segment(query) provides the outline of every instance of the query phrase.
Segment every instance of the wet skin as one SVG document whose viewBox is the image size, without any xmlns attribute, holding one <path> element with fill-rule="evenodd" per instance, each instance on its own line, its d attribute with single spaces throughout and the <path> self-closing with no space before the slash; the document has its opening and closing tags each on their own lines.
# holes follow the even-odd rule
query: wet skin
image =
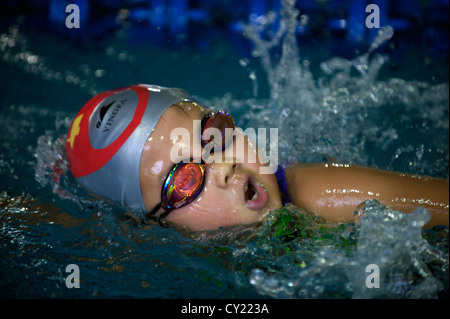
<svg viewBox="0 0 450 319">
<path fill-rule="evenodd" d="M 289 195 L 296 206 L 332 222 L 355 221 L 354 209 L 363 201 L 374 198 L 397 211 L 410 212 L 420 206 L 427 208 L 432 216 L 426 228 L 437 224 L 449 225 L 449 184 L 447 180 L 416 175 L 406 174 L 344 164 L 320 163 L 310 164 L 293 164 L 286 168 Z M 176 228 L 193 231 L 214 230 L 223 227 L 263 222 L 268 211 L 282 207 L 280 194 L 274 174 L 260 174 L 262 165 L 259 161 L 249 161 L 249 154 L 258 152 L 255 143 L 244 136 L 242 131 L 238 129 L 233 143 L 228 146 L 233 152 L 220 152 L 215 158 L 222 156 L 221 160 L 206 164 L 206 174 L 204 187 L 196 199 L 186 206 L 174 210 L 165 218 L 170 225 Z M 140 177 L 141 189 L 146 209 L 150 212 L 161 200 L 161 190 L 167 174 L 176 163 L 171 160 L 170 152 L 173 147 L 183 147 L 187 155 L 186 160 L 201 158 L 200 122 L 208 110 L 199 105 L 189 102 L 183 102 L 172 106 L 166 110 L 147 141 L 142 152 L 140 168 Z M 171 136 L 171 131 L 176 128 L 185 128 L 192 138 L 188 141 L 177 135 Z M 245 147 L 239 150 L 235 143 L 241 136 Z"/>
<path fill-rule="evenodd" d="M 213 161 L 206 164 L 205 183 L 202 190 L 195 200 L 186 206 L 174 210 L 164 219 L 172 226 L 192 231 L 211 230 L 236 225 L 244 225 L 263 221 L 267 213 L 282 206 L 276 179 L 273 174 L 261 174 L 260 169 L 263 165 L 257 159 L 255 163 L 249 160 L 249 152 L 258 152 L 255 143 L 244 137 L 244 147 L 243 152 L 237 150 L 236 143 L 229 144 L 228 148 L 233 148 L 233 152 L 227 152 L 215 153 L 215 157 L 222 156 L 222 160 Z M 172 106 L 165 111 L 146 143 L 142 152 L 140 168 L 140 179 L 141 189 L 146 209 L 150 212 L 161 200 L 161 190 L 166 177 L 175 164 L 171 159 L 170 153 L 172 148 L 183 148 L 194 160 L 201 157 L 200 125 L 198 121 L 193 125 L 196 120 L 202 120 L 208 110 L 197 104 L 190 102 L 183 102 Z M 178 136 L 171 136 L 171 131 L 176 128 L 185 128 L 190 134 L 190 142 Z M 236 130 L 235 135 L 243 134 L 241 130 Z M 162 208 L 157 214 L 164 212 Z M 238 140 L 237 136 L 234 141 Z"/>
</svg>

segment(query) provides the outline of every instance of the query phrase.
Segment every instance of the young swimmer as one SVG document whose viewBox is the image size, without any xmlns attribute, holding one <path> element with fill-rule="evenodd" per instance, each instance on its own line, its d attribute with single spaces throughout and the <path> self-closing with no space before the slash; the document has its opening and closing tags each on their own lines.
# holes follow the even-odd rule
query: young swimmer
<svg viewBox="0 0 450 319">
<path fill-rule="evenodd" d="M 280 167 L 275 174 L 261 174 L 261 168 L 268 165 L 255 161 L 248 161 L 250 154 L 259 154 L 255 144 L 245 136 L 241 130 L 235 128 L 233 118 L 227 112 L 213 112 L 201 106 L 185 90 L 140 84 L 105 92 L 93 97 L 74 118 L 67 136 L 66 152 L 72 173 L 79 183 L 98 196 L 118 202 L 132 209 L 145 210 L 148 218 L 161 224 L 191 231 L 213 230 L 224 227 L 262 222 L 269 211 L 282 207 L 282 193 L 290 198 L 293 204 L 313 214 L 334 222 L 348 221 L 353 223 L 355 207 L 366 200 L 374 198 L 395 210 L 410 212 L 420 206 L 427 208 L 432 216 L 427 227 L 439 224 L 449 225 L 449 184 L 447 180 L 422 176 L 392 172 L 350 165 L 324 163 L 318 164 L 293 164 L 284 170 Z M 181 153 L 186 155 L 181 161 L 172 159 Z M 190 140 L 175 132 L 187 132 Z M 243 141 L 243 149 L 239 149 L 237 141 Z M 235 129 L 231 136 L 226 129 Z M 221 134 L 214 135 L 214 129 L 219 130 Z M 226 148 L 232 148 L 233 152 L 227 152 Z M 211 153 L 216 160 L 210 160 Z"/>
</svg>

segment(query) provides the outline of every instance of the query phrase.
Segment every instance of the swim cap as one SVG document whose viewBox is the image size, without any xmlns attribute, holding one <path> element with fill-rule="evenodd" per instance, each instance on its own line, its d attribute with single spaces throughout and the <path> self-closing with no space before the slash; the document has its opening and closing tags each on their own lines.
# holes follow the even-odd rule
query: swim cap
<svg viewBox="0 0 450 319">
<path fill-rule="evenodd" d="M 139 172 L 141 153 L 146 142 L 160 118 L 166 109 L 177 102 L 194 100 L 186 91 L 176 88 L 167 88 L 154 85 L 139 84 L 101 93 L 89 100 L 74 118 L 68 132 L 66 144 L 66 152 L 72 173 L 78 182 L 92 192 L 100 196 L 119 202 L 123 205 L 135 209 L 145 209 L 140 187 Z"/>
</svg>

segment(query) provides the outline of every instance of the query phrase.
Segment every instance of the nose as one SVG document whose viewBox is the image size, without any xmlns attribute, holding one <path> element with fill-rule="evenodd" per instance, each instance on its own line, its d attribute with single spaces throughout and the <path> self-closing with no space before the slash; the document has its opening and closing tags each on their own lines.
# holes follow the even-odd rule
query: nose
<svg viewBox="0 0 450 319">
<path fill-rule="evenodd" d="M 239 164 L 234 162 L 230 163 L 225 162 L 221 163 L 212 162 L 214 163 L 207 165 L 207 173 L 212 179 L 217 186 L 222 188 L 226 188 L 229 182 L 234 175 Z"/>
</svg>

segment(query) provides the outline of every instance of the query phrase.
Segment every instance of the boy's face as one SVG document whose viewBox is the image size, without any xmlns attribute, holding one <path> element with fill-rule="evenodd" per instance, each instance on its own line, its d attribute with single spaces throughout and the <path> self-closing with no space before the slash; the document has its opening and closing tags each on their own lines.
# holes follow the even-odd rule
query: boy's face
<svg viewBox="0 0 450 319">
<path fill-rule="evenodd" d="M 262 221 L 270 210 L 281 207 L 281 200 L 275 176 L 271 174 L 260 174 L 261 165 L 256 155 L 256 163 L 248 162 L 248 153 L 258 151 L 254 142 L 245 137 L 243 150 L 238 151 L 235 142 L 227 147 L 234 147 L 233 152 L 227 152 L 215 153 L 215 159 L 222 155 L 222 160 L 206 164 L 205 182 L 203 188 L 194 201 L 185 206 L 173 210 L 165 219 L 171 224 L 178 228 L 186 228 L 192 231 L 211 230 L 234 225 L 243 225 Z M 161 200 L 161 191 L 165 180 L 169 172 L 177 162 L 171 161 L 171 148 L 178 149 L 182 147 L 184 154 L 190 154 L 191 159 L 200 159 L 202 150 L 199 138 L 200 122 L 204 117 L 207 110 L 195 103 L 183 102 L 168 108 L 164 113 L 146 143 L 142 152 L 140 168 L 140 181 L 142 194 L 147 211 L 151 211 Z M 185 128 L 190 134 L 190 141 L 175 137 L 171 138 L 171 131 L 176 128 Z M 240 129 L 234 134 L 244 134 Z"/>
</svg>

